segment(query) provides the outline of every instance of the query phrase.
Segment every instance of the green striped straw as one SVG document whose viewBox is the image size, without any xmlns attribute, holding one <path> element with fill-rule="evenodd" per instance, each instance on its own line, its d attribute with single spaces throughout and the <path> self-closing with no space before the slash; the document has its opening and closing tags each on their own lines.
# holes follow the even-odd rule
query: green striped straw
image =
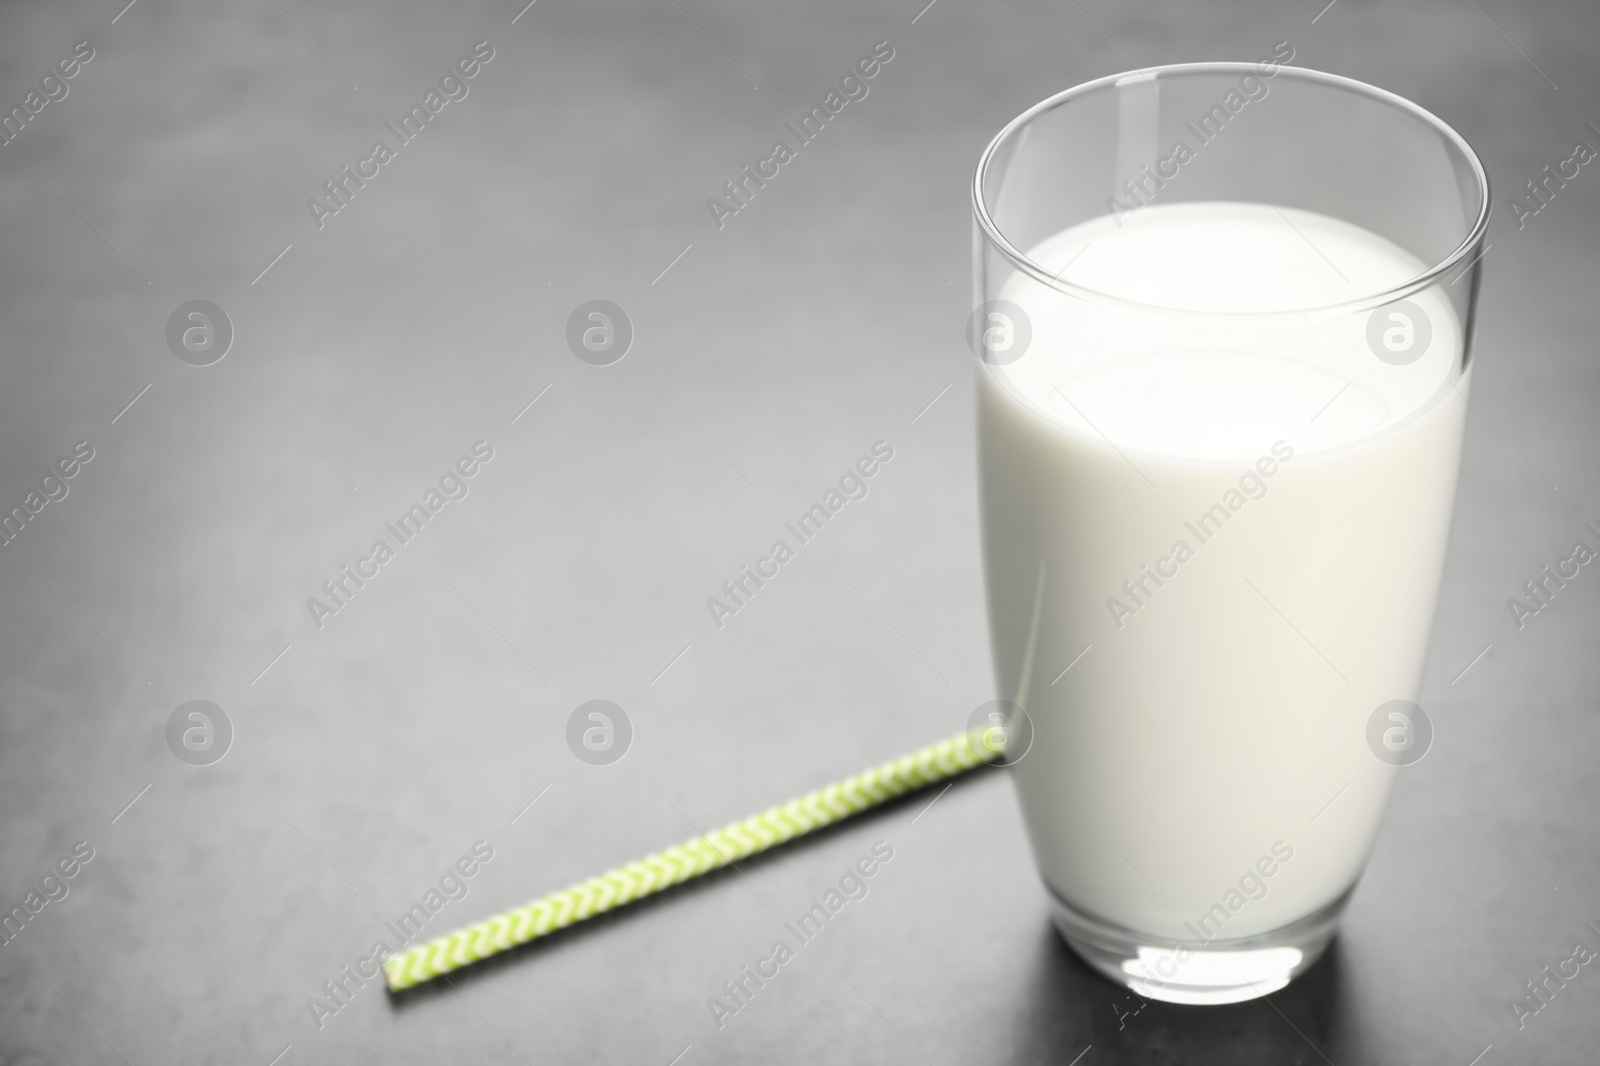
<svg viewBox="0 0 1600 1066">
<path fill-rule="evenodd" d="M 382 964 L 388 988 L 394 992 L 425 982 L 594 916 L 619 907 L 842 820 L 901 795 L 998 759 L 1005 748 L 1001 730 L 991 727 L 957 735 L 754 815 L 393 955 Z"/>
</svg>

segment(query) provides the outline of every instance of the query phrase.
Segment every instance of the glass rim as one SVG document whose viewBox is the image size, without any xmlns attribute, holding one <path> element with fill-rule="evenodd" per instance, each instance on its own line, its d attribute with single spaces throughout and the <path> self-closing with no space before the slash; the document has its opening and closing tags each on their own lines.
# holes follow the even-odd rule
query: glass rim
<svg viewBox="0 0 1600 1066">
<path fill-rule="evenodd" d="M 1488 174 L 1474 149 L 1453 127 L 1425 108 L 1400 95 L 1356 79 L 1304 67 L 1280 64 L 1274 77 L 1286 75 L 1309 82 L 1345 89 L 1398 109 L 1439 133 L 1459 151 L 1471 168 L 1481 198 L 1477 217 L 1464 238 L 1449 254 L 1411 278 L 1380 291 L 1333 304 L 1280 311 L 1208 311 L 1179 308 L 1127 299 L 1061 279 L 1027 256 L 1004 235 L 990 213 L 983 186 L 997 151 L 1039 116 L 1075 98 L 1131 78 L 1181 74 L 1260 74 L 1261 62 L 1211 61 L 1152 66 L 1112 74 L 1070 87 L 1032 105 L 1007 123 L 992 139 L 978 158 L 972 189 L 974 218 L 987 240 L 1017 268 L 1043 284 L 1071 296 L 1126 310 L 1211 320 L 1226 319 L 1258 322 L 1321 319 L 1364 311 L 1402 299 L 1430 286 L 1466 259 L 1485 236 L 1490 218 L 1492 198 Z"/>
</svg>

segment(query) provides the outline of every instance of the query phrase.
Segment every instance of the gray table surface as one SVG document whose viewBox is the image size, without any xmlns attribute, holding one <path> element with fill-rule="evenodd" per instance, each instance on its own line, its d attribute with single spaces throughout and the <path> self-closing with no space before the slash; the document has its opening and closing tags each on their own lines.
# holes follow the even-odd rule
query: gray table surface
<svg viewBox="0 0 1600 1066">
<path fill-rule="evenodd" d="M 79 440 L 95 454 L 0 555 L 0 904 L 11 909 L 81 840 L 94 856 L 0 953 L 0 1061 L 11 1063 L 745 1062 L 1540 1063 L 1591 1061 L 1600 1038 L 1600 979 L 1587 968 L 1519 1031 L 1507 1003 L 1600 921 L 1595 826 L 1600 579 L 1585 573 L 1519 632 L 1505 602 L 1600 519 L 1594 352 L 1600 179 L 1588 166 L 1519 232 L 1509 197 L 1581 140 L 1600 146 L 1600 12 L 1584 3 L 1436 0 L 1407 4 L 971 3 L 746 3 L 670 0 L 346 4 L 76 0 L 0 8 L 0 102 L 9 110 L 83 39 L 94 56 L 0 153 L 0 506 L 15 507 Z M 1479 367 L 1451 550 L 1422 699 L 1438 726 L 1434 752 L 1404 773 L 1386 830 L 1329 958 L 1271 1000 L 1223 1008 L 1144 1007 L 1089 972 L 1056 940 L 1004 775 L 965 779 L 928 810 L 922 796 L 398 1001 L 372 982 L 320 1020 L 308 1004 L 480 840 L 494 852 L 428 930 L 469 921 L 954 731 L 992 692 L 978 556 L 969 353 L 969 172 L 980 149 L 1005 120 L 1052 91 L 1133 65 L 1262 55 L 1288 39 L 1299 63 L 1380 83 L 1436 111 L 1478 147 L 1498 188 L 1478 334 Z M 877 439 L 896 449 L 870 490 L 719 631 L 704 602 Z M 705 1004 L 878 839 L 895 849 L 869 891 L 719 1031 Z M 896 51 L 861 99 L 719 231 L 704 203 L 881 39 Z M 319 630 L 305 604 L 480 439 L 495 455 L 429 526 Z M 306 203 L 483 39 L 494 58 L 320 230 Z M 637 333 L 623 361 L 592 367 L 567 351 L 567 316 L 595 297 L 622 305 Z M 225 359 L 197 368 L 168 350 L 167 318 L 193 298 L 221 305 L 236 334 Z M 621 705 L 635 734 L 621 762 L 588 766 L 567 748 L 568 716 L 591 698 Z M 195 698 L 221 707 L 235 735 L 220 762 L 189 766 L 168 747 L 168 718 Z"/>
</svg>

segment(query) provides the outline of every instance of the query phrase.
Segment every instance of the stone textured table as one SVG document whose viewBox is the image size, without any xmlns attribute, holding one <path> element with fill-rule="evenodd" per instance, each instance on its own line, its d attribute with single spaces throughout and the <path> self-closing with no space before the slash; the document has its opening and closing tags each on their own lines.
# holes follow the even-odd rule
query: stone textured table
<svg viewBox="0 0 1600 1066">
<path fill-rule="evenodd" d="M 1519 1031 L 1507 1002 L 1600 924 L 1596 831 L 1600 580 L 1586 570 L 1519 631 L 1506 601 L 1600 522 L 1596 359 L 1600 177 L 1587 165 L 1519 228 L 1510 200 L 1581 141 L 1600 147 L 1600 11 L 1581 3 L 1427 0 L 1415 4 L 939 3 L 747 3 L 665 0 L 348 4 L 74 0 L 0 9 L 0 105 L 27 116 L 0 151 L 0 507 L 38 508 L 0 555 L 0 906 L 38 908 L 0 950 L 0 1062 L 43 1063 L 1077 1063 L 1548 1063 L 1590 1061 L 1600 1036 L 1600 978 L 1587 966 Z M 968 316 L 971 166 L 993 132 L 1024 107 L 1070 84 L 1137 65 L 1262 55 L 1283 39 L 1299 63 L 1380 83 L 1437 111 L 1482 152 L 1497 191 L 1457 520 L 1422 701 L 1438 727 L 1433 752 L 1403 775 L 1389 823 L 1330 957 L 1270 1000 L 1211 1010 L 1139 1004 L 1076 962 L 1050 929 L 1008 782 L 992 771 L 924 795 L 400 999 L 351 975 L 401 916 L 438 933 L 953 732 L 992 692 L 978 561 Z M 705 605 L 878 440 L 894 450 L 869 487 L 719 628 Z M 879 840 L 894 853 L 855 900 L 719 1030 L 706 1004 Z M 706 208 L 881 40 L 893 51 L 873 80 L 734 215 Z M 568 317 L 591 299 L 622 307 L 633 331 L 625 359 L 597 366 L 568 350 Z M 569 718 L 596 698 L 623 708 L 631 728 L 624 759 L 594 766 L 568 748 Z M 421 503 L 425 526 L 387 530 Z"/>
</svg>

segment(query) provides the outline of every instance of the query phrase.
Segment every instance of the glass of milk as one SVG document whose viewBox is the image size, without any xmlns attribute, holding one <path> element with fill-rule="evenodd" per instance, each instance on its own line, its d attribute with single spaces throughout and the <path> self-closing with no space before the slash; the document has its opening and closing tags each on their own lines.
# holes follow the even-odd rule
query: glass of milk
<svg viewBox="0 0 1600 1066">
<path fill-rule="evenodd" d="M 1349 79 L 1290 66 L 1286 43 L 1260 62 L 1171 65 L 1100 79 L 1044 100 L 1005 127 L 983 153 L 975 176 L 975 308 L 968 329 L 977 375 L 982 537 L 996 679 L 1009 724 L 1008 756 L 1027 829 L 1060 934 L 1093 967 L 1146 997 L 1185 1003 L 1231 1003 L 1280 989 L 1325 950 L 1366 863 L 1416 718 L 1416 700 L 1445 556 L 1471 375 L 1470 336 L 1490 202 L 1486 173 L 1467 142 L 1435 116 L 1396 95 Z"/>
</svg>

